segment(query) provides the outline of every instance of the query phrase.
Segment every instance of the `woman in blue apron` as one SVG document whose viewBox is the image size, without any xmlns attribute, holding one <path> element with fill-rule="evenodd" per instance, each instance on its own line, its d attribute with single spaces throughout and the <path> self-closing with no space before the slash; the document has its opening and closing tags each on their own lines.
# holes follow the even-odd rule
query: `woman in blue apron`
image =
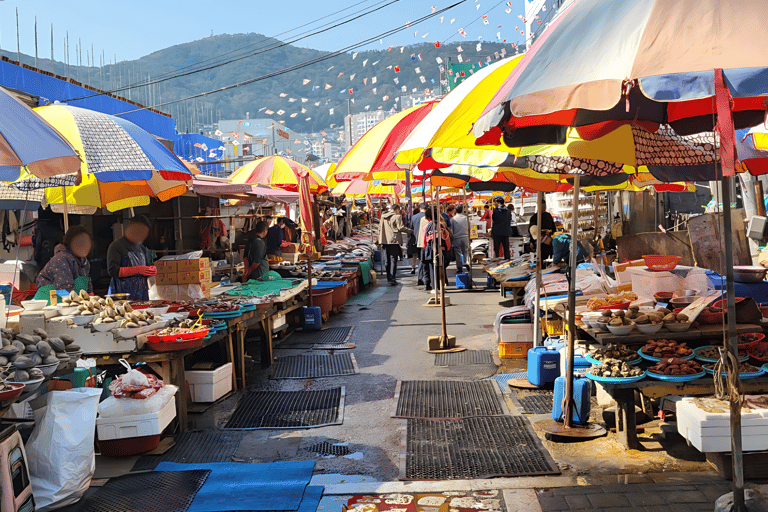
<svg viewBox="0 0 768 512">
<path fill-rule="evenodd" d="M 157 268 L 151 265 L 148 249 L 142 244 L 149 235 L 150 223 L 146 216 L 140 215 L 131 219 L 125 229 L 124 236 L 110 244 L 107 254 L 107 267 L 111 280 L 109 288 L 109 294 L 122 293 L 128 293 L 131 300 L 148 300 L 148 285 L 147 278 L 157 274 Z"/>
</svg>

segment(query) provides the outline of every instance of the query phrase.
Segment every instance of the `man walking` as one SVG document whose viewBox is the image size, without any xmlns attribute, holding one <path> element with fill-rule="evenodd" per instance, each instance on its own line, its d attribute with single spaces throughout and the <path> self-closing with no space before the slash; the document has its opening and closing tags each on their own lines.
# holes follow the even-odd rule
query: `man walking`
<svg viewBox="0 0 768 512">
<path fill-rule="evenodd" d="M 491 231 L 493 243 L 493 249 L 496 256 L 508 260 L 510 259 L 509 238 L 512 235 L 510 210 L 506 208 L 503 196 L 496 196 L 493 200 L 495 207 L 492 213 L 492 224 Z"/>
<path fill-rule="evenodd" d="M 422 227 L 423 219 L 425 218 L 425 214 L 427 210 L 427 204 L 423 202 L 420 206 L 420 211 L 411 218 L 411 226 L 414 232 L 416 239 L 417 254 L 419 255 L 418 280 L 417 285 L 424 285 L 424 270 L 425 270 L 422 258 L 423 246 L 422 241 L 420 236 Z"/>
<path fill-rule="evenodd" d="M 387 259 L 386 274 L 390 285 L 397 285 L 396 276 L 397 264 L 398 260 L 402 253 L 402 233 L 411 233 L 412 230 L 404 226 L 400 212 L 401 208 L 399 204 L 393 204 L 388 212 L 382 215 L 379 236 L 379 243 L 385 250 Z"/>
<path fill-rule="evenodd" d="M 466 215 L 463 214 L 464 205 L 457 205 L 455 208 L 455 214 L 451 219 L 451 225 L 453 233 L 453 239 L 456 262 L 457 269 L 457 273 L 462 273 L 465 266 L 469 268 L 470 255 L 469 250 L 470 237 L 469 230 L 469 221 Z"/>
</svg>

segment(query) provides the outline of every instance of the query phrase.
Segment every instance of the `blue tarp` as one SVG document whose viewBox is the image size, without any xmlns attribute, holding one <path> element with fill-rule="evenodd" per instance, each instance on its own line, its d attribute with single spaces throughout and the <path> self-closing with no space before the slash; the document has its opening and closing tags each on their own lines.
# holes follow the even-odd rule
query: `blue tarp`
<svg viewBox="0 0 768 512">
<path fill-rule="evenodd" d="M 15 89 L 41 98 L 40 104 L 44 105 L 56 101 L 66 102 L 70 105 L 114 115 L 140 108 L 136 105 L 103 94 L 75 101 L 68 101 L 74 98 L 89 96 L 97 93 L 93 91 L 58 78 L 22 67 L 0 59 L 0 83 L 3 87 Z M 146 110 L 142 110 L 121 116 L 156 136 L 175 141 L 177 136 L 176 132 L 175 121 L 171 118 L 158 113 Z"/>
<path fill-rule="evenodd" d="M 256 511 L 297 511 L 301 505 L 315 465 L 314 460 L 270 463 L 223 463 L 189 464 L 163 462 L 156 467 L 156 471 L 183 471 L 207 469 L 212 472 L 195 497 L 187 512 Z M 314 488 L 307 498 L 315 496 L 319 502 L 318 494 Z"/>
</svg>

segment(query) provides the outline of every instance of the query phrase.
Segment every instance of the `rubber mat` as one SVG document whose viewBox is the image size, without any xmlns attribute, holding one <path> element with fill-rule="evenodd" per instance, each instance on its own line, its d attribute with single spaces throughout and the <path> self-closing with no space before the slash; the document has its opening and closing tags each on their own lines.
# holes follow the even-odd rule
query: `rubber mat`
<svg viewBox="0 0 768 512">
<path fill-rule="evenodd" d="M 456 419 L 479 416 L 494 416 L 508 414 L 503 398 L 495 383 L 489 380 L 482 380 L 471 382 L 435 380 L 431 381 L 402 381 L 398 383 L 395 396 L 397 402 L 392 417 L 409 418 Z"/>
<path fill-rule="evenodd" d="M 337 445 L 326 441 L 321 443 L 318 443 L 307 448 L 306 450 L 325 457 L 335 457 L 349 455 L 351 452 L 346 445 Z"/>
<path fill-rule="evenodd" d="M 512 379 L 527 379 L 527 372 L 520 372 L 518 373 L 510 373 L 494 375 L 489 379 L 495 380 L 503 393 L 510 393 L 510 388 L 507 382 Z"/>
<path fill-rule="evenodd" d="M 546 414 L 552 412 L 554 395 L 552 390 L 516 390 L 512 391 L 512 397 L 519 407 L 522 414 Z"/>
<path fill-rule="evenodd" d="M 434 365 L 442 367 L 474 365 L 483 365 L 494 364 L 491 352 L 487 350 L 465 350 L 467 351 L 448 353 L 441 353 L 435 354 L 435 358 Z"/>
<path fill-rule="evenodd" d="M 203 469 L 211 471 L 203 487 L 198 491 L 187 512 L 271 511 L 295 511 L 299 508 L 312 475 L 315 463 L 311 461 L 289 461 L 270 463 L 228 463 L 194 464 L 163 463 L 158 466 L 158 471 L 172 471 L 182 473 Z"/>
<path fill-rule="evenodd" d="M 332 327 L 316 331 L 303 331 L 301 332 L 295 331 L 288 336 L 286 340 L 279 345 L 278 348 L 312 348 L 317 345 L 330 345 L 347 343 L 352 333 L 353 327 Z"/>
<path fill-rule="evenodd" d="M 223 462 L 230 462 L 245 434 L 241 432 L 207 431 L 185 431 L 178 436 L 175 445 L 165 453 L 160 455 L 141 456 L 131 471 L 151 471 L 161 462 L 198 463 Z"/>
<path fill-rule="evenodd" d="M 381 286 L 382 287 L 372 287 L 362 292 L 361 292 L 347 300 L 346 305 L 370 306 L 375 301 L 385 294 L 389 288 Z"/>
<path fill-rule="evenodd" d="M 127 475 L 111 479 L 104 485 L 96 489 L 79 502 L 71 506 L 71 510 L 81 512 L 183 512 L 187 511 L 196 495 L 205 483 L 211 472 L 210 470 L 198 470 L 189 472 L 151 472 Z"/>
<path fill-rule="evenodd" d="M 319 354 L 292 356 L 281 357 L 276 360 L 271 375 L 271 379 L 302 379 L 349 375 L 358 374 L 357 366 L 353 353 L 340 353 L 338 354 Z"/>
<path fill-rule="evenodd" d="M 326 390 L 298 391 L 252 391 L 243 396 L 223 429 L 237 430 L 299 428 L 317 427 L 343 423 L 345 387 Z"/>
<path fill-rule="evenodd" d="M 493 477 L 560 474 L 559 469 L 534 432 L 529 422 L 523 416 L 498 416 L 439 421 L 420 419 L 409 419 L 404 433 L 405 437 L 403 444 L 404 452 L 401 456 L 400 478 L 404 480 L 433 480 L 489 478 Z"/>
</svg>

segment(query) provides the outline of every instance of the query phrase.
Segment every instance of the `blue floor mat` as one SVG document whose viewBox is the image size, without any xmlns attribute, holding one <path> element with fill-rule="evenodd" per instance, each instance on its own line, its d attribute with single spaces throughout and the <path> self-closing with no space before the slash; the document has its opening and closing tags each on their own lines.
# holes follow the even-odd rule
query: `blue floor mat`
<svg viewBox="0 0 768 512">
<path fill-rule="evenodd" d="M 383 286 L 372 287 L 350 298 L 345 304 L 348 305 L 369 306 L 376 300 L 385 294 L 390 288 Z"/>
<path fill-rule="evenodd" d="M 324 488 L 323 486 L 307 486 L 304 493 L 300 506 L 296 512 L 316 512 L 322 496 Z"/>
<path fill-rule="evenodd" d="M 494 375 L 489 378 L 496 381 L 504 394 L 510 391 L 508 384 L 508 381 L 512 379 L 527 379 L 527 372 L 520 372 L 518 373 L 510 373 Z"/>
<path fill-rule="evenodd" d="M 315 465 L 314 461 L 297 461 L 293 462 L 259 463 L 212 463 L 204 464 L 160 463 L 155 471 L 182 471 L 206 469 L 211 472 L 203 487 L 199 490 L 187 512 L 258 511 L 295 511 L 299 509 Z"/>
</svg>

